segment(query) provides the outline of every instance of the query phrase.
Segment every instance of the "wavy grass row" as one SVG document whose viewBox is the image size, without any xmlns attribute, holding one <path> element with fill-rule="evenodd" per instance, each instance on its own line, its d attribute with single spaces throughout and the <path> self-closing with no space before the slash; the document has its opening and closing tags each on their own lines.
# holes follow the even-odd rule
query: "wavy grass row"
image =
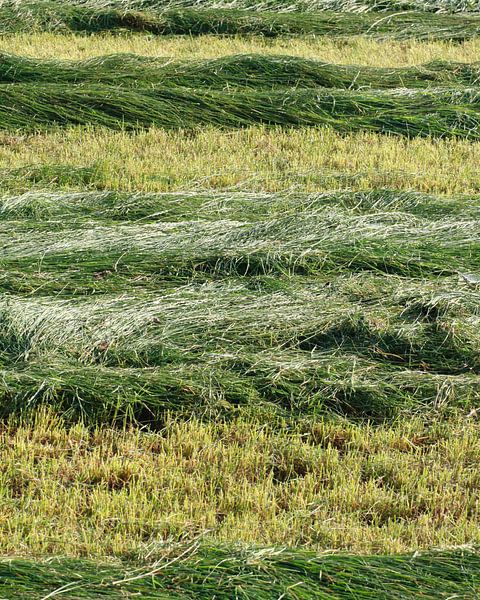
<svg viewBox="0 0 480 600">
<path fill-rule="evenodd" d="M 438 221 L 427 216 L 419 217 L 400 211 L 384 212 L 378 209 L 368 214 L 360 214 L 353 209 L 340 206 L 330 207 L 320 201 L 316 210 L 303 206 L 304 211 L 296 214 L 268 214 L 263 218 L 229 219 L 228 214 L 216 220 L 163 221 L 161 217 L 150 223 L 135 222 L 118 224 L 114 227 L 101 223 L 88 223 L 79 237 L 78 227 L 64 222 L 64 226 L 56 230 L 18 233 L 12 240 L 10 224 L 3 225 L 0 239 L 3 250 L 0 263 L 4 270 L 19 268 L 33 274 L 40 261 L 44 272 L 64 273 L 82 282 L 82 271 L 87 275 L 116 265 L 116 273 L 154 273 L 188 278 L 197 272 L 222 275 L 312 274 L 338 272 L 377 271 L 404 276 L 424 276 L 453 275 L 461 271 L 475 271 L 480 265 L 477 253 L 479 222 L 475 214 L 460 219 L 455 216 Z M 275 202 L 275 195 L 269 201 Z"/>
<path fill-rule="evenodd" d="M 202 60 L 183 60 L 144 57 L 132 54 L 116 54 L 80 61 L 41 60 L 2 53 L 0 57 L 0 83 L 26 83 L 30 82 L 68 84 L 101 84 L 130 87 L 155 85 L 197 88 L 227 89 L 233 87 L 260 89 L 273 89 L 282 87 L 355 89 L 426 88 L 437 86 L 477 86 L 480 81 L 480 63 L 457 63 L 438 60 L 414 67 L 390 68 L 381 68 L 333 64 L 289 56 L 241 55 Z"/>
<path fill-rule="evenodd" d="M 81 85 L 21 83 L 0 85 L 0 129 L 13 131 L 21 130 L 28 131 L 73 125 L 88 125 L 130 130 L 159 126 L 167 129 L 188 128 L 211 125 L 226 128 L 237 128 L 260 124 L 290 127 L 313 126 L 329 126 L 340 132 L 368 131 L 408 136 L 454 137 L 475 140 L 480 139 L 480 88 L 415 90 L 379 90 L 292 89 L 276 91 L 237 91 L 193 90 L 189 88 L 157 87 L 133 89 L 95 84 Z"/>
<path fill-rule="evenodd" d="M 317 11 L 356 12 L 363 13 L 371 11 L 377 12 L 414 10 L 415 11 L 456 13 L 463 12 L 480 12 L 480 5 L 478 0 L 262 0 L 258 3 L 254 0 L 72 0 L 69 4 L 99 8 L 133 9 L 138 10 L 152 9 L 159 10 L 170 8 L 213 8 L 251 10 L 259 11 L 272 10 L 287 12 L 302 12 Z M 0 5 L 19 5 L 18 0 L 1 0 Z M 61 3 L 65 3 L 65 0 L 52 0 Z"/>
<path fill-rule="evenodd" d="M 322 293 L 329 280 L 314 283 L 298 279 L 283 283 L 283 291 L 262 291 L 262 283 L 268 290 L 269 280 L 256 279 L 257 292 L 238 279 L 216 284 L 179 286 L 159 293 L 157 299 L 145 294 L 93 300 L 28 300 L 12 296 L 1 301 L 0 357 L 1 375 L 0 405 L 3 416 L 48 404 L 71 418 L 85 418 L 89 423 L 138 422 L 160 427 L 168 410 L 180 416 L 231 417 L 241 412 L 283 418 L 339 413 L 353 419 L 366 418 L 380 421 L 421 409 L 425 416 L 458 408 L 468 411 L 479 403 L 479 380 L 478 293 L 449 281 L 430 290 L 427 285 L 409 285 L 399 280 L 361 277 L 330 280 L 337 289 L 329 294 Z M 377 299 L 360 292 L 361 285 Z M 394 285 L 402 291 L 395 299 Z"/>
<path fill-rule="evenodd" d="M 226 600 L 238 597 L 254 600 L 278 598 L 302 600 L 352 600 L 360 597 L 375 600 L 414 600 L 421 589 L 422 598 L 434 600 L 452 598 L 475 598 L 480 591 L 480 558 L 474 550 L 464 549 L 408 555 L 366 557 L 347 555 L 318 556 L 311 552 L 299 550 L 253 549 L 237 547 L 215 547 L 197 544 L 165 552 L 165 557 L 150 565 L 142 567 L 134 564 L 99 564 L 88 560 L 57 559 L 44 562 L 18 558 L 0 562 L 0 571 L 3 593 L 12 594 L 19 600 L 38 600 L 57 595 L 72 599 L 99 597 L 106 598 L 134 598 L 140 596 L 146 599 L 209 599 L 213 597 Z"/>
<path fill-rule="evenodd" d="M 16 228 L 22 228 L 28 231 L 39 229 L 53 230 L 73 227 L 84 227 L 93 221 L 107 225 L 133 222 L 144 223 L 189 221 L 246 220 L 252 222 L 296 215 L 311 210 L 317 212 L 336 208 L 348 211 L 353 215 L 367 215 L 371 213 L 404 213 L 408 215 L 427 219 L 460 218 L 477 219 L 480 215 L 480 199 L 475 195 L 449 197 L 413 192 L 379 190 L 366 192 L 341 191 L 318 193 L 284 192 L 280 193 L 226 192 L 200 192 L 140 193 L 112 191 L 93 192 L 89 191 L 69 192 L 43 191 L 32 191 L 0 198 L 0 230 L 3 234 L 14 222 Z"/>
<path fill-rule="evenodd" d="M 478 301 L 480 215 L 478 198 L 470 198 L 468 210 L 462 211 L 467 199 L 443 200 L 418 194 L 373 193 L 306 194 L 170 194 L 129 196 L 119 193 L 30 194 L 2 199 L 0 206 L 0 291 L 0 410 L 4 415 L 47 403 L 71 417 L 83 416 L 92 422 L 137 421 L 160 426 L 166 411 L 213 416 L 237 414 L 239 410 L 288 417 L 336 411 L 352 418 L 389 419 L 404 411 L 467 409 L 479 403 L 480 350 Z"/>
<path fill-rule="evenodd" d="M 477 36 L 480 31 L 480 16 L 476 14 L 445 14 L 405 11 L 396 11 L 379 15 L 375 13 L 333 12 L 300 12 L 294 13 L 212 8 L 189 8 L 134 10 L 120 8 L 88 6 L 39 0 L 39 1 L 0 5 L 0 33 L 51 31 L 64 32 L 96 33 L 104 31 L 128 31 L 149 33 L 155 35 L 259 35 L 267 37 L 312 35 L 342 37 L 356 35 L 364 35 L 392 39 L 426 39 L 463 41 Z"/>
</svg>

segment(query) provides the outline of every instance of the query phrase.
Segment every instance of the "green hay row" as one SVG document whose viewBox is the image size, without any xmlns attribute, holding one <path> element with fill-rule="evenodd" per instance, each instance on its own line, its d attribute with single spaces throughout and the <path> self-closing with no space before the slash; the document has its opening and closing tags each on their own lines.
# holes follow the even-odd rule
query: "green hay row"
<svg viewBox="0 0 480 600">
<path fill-rule="evenodd" d="M 155 289 L 191 280 L 199 282 L 226 276 L 247 275 L 250 280 L 271 275 L 306 274 L 327 277 L 331 274 L 374 271 L 400 274 L 406 277 L 479 272 L 477 235 L 479 211 L 478 198 L 443 199 L 421 194 L 381 191 L 366 193 L 295 194 L 187 193 L 142 195 L 123 193 L 32 193 L 4 198 L 0 203 L 0 241 L 2 245 L 0 291 L 38 295 L 52 293 L 68 296 L 73 294 L 110 293 L 118 290 Z M 311 234 L 307 237 L 300 230 L 303 226 Z"/>
<path fill-rule="evenodd" d="M 286 12 L 304 12 L 319 11 L 354 12 L 363 13 L 371 11 L 377 12 L 394 11 L 415 11 L 455 13 L 462 12 L 480 12 L 480 5 L 478 0 L 262 0 L 258 2 L 254 0 L 71 0 L 68 4 L 93 8 L 111 8 L 127 10 L 164 10 L 170 8 L 193 8 L 234 9 L 260 11 L 272 10 Z M 3 0 L 3 5 L 10 5 L 15 4 L 15 0 Z M 52 0 L 61 4 L 66 0 Z"/>
<path fill-rule="evenodd" d="M 476 86 L 480 80 L 480 63 L 456 63 L 437 60 L 420 66 L 399 68 L 380 68 L 329 64 L 314 60 L 285 56 L 244 55 L 224 57 L 216 59 L 182 61 L 168 58 L 151 58 L 128 54 L 118 54 L 79 61 L 41 60 L 2 53 L 0 57 L 0 83 L 42 82 L 47 83 L 100 83 L 109 85 L 139 87 L 151 84 L 197 88 L 227 89 L 231 87 L 245 87 L 254 89 L 290 87 L 308 88 L 313 87 L 352 89 L 375 88 L 425 88 L 433 86 Z"/>
<path fill-rule="evenodd" d="M 182 8 L 177 9 L 136 11 L 125 9 L 88 7 L 47 1 L 0 5 L 0 33 L 44 31 L 67 31 L 89 33 L 118 30 L 150 33 L 156 35 L 237 35 L 254 34 L 268 37 L 305 35 L 326 36 L 339 36 L 366 35 L 378 38 L 409 39 L 464 40 L 477 36 L 480 30 L 480 16 L 469 14 L 455 15 L 405 11 L 386 13 L 380 17 L 376 13 L 330 12 L 293 13 L 244 11 L 229 9 L 210 9 Z"/>
<path fill-rule="evenodd" d="M 458 90 L 452 89 L 421 91 L 407 90 L 371 91 L 327 90 L 250 91 L 240 92 L 193 90 L 186 88 L 154 88 L 137 90 L 100 85 L 26 84 L 0 84 L 0 129 L 28 131 L 72 125 L 89 125 L 131 130 L 156 126 L 172 129 L 212 125 L 227 128 L 237 128 L 260 124 L 290 127 L 313 126 L 329 126 L 343 133 L 362 130 L 408 136 L 458 137 L 474 140 L 480 139 L 480 88 Z"/>
<path fill-rule="evenodd" d="M 403 412 L 439 410 L 477 406 L 480 396 L 479 291 L 452 278 L 441 283 L 409 282 L 398 278 L 364 275 L 310 280 L 303 278 L 273 281 L 258 279 L 251 283 L 242 279 L 198 286 L 192 284 L 145 295 L 67 300 L 4 297 L 0 305 L 0 410 L 3 416 L 22 412 L 42 404 L 52 405 L 70 419 L 83 418 L 90 423 L 135 421 L 159 427 L 167 410 L 183 416 L 233 417 L 240 411 L 267 413 L 287 418 L 335 412 L 352 418 L 389 419 Z"/>
<path fill-rule="evenodd" d="M 28 298 L 9 296 L 0 301 L 2 351 L 0 358 L 4 365 L 50 356 L 53 347 L 58 355 L 87 364 L 135 367 L 164 365 L 180 361 L 193 362 L 205 356 L 213 362 L 220 357 L 234 358 L 233 351 L 267 353 L 271 350 L 305 350 L 304 358 L 317 357 L 317 352 L 339 351 L 400 368 L 408 367 L 433 373 L 448 374 L 480 372 L 478 321 L 480 314 L 478 289 L 454 278 L 430 285 L 424 282 L 407 282 L 399 278 L 368 274 L 343 276 L 320 279 L 293 278 L 275 282 L 277 289 L 268 289 L 269 280 L 257 280 L 257 288 L 241 278 L 200 285 L 187 285 L 160 291 L 155 295 L 143 293 L 73 299 Z"/>
<path fill-rule="evenodd" d="M 480 198 L 476 196 L 465 196 L 450 198 L 420 193 L 383 190 L 364 192 L 343 191 L 320 193 L 303 193 L 289 192 L 273 193 L 217 192 L 136 193 L 111 191 L 97 192 L 81 192 L 32 191 L 17 195 L 0 197 L 0 233 L 8 232 L 13 227 L 27 231 L 38 229 L 54 230 L 75 227 L 88 227 L 94 222 L 107 224 L 140 222 L 145 224 L 158 222 L 235 220 L 255 222 L 273 218 L 292 216 L 310 211 L 326 211 L 334 208 L 348 210 L 351 214 L 364 215 L 381 212 L 400 212 L 428 219 L 437 219 L 458 217 L 472 219 L 480 219 Z M 18 175 L 28 172 L 28 167 Z"/>
<path fill-rule="evenodd" d="M 480 353 L 478 295 L 480 214 L 478 198 L 441 199 L 420 194 L 380 191 L 368 193 L 292 194 L 170 194 L 130 195 L 123 193 L 29 193 L 0 200 L 0 291 L 0 412 L 23 412 L 39 404 L 51 404 L 72 418 L 82 416 L 90 422 L 134 421 L 159 426 L 167 410 L 181 414 L 234 415 L 240 410 L 275 413 L 279 418 L 336 411 L 352 418 L 388 419 L 405 411 L 477 406 L 479 399 Z"/>
<path fill-rule="evenodd" d="M 112 227 L 98 225 L 84 229 L 79 237 L 77 228 L 48 232 L 19 233 L 14 238 L 7 229 L 0 237 L 1 248 L 0 265 L 5 275 L 8 271 L 21 271 L 26 275 L 55 273 L 61 280 L 66 277 L 78 282 L 78 286 L 87 285 L 99 273 L 116 273 L 134 277 L 151 274 L 187 279 L 199 273 L 221 276 L 230 275 L 307 274 L 373 271 L 409 276 L 453 275 L 462 272 L 478 272 L 480 268 L 480 222 L 474 219 L 446 219 L 440 222 L 413 217 L 403 213 L 358 215 L 345 210 L 330 210 L 254 222 L 220 220 L 211 222 L 193 221 L 119 225 Z"/>
<path fill-rule="evenodd" d="M 475 598 L 480 592 L 480 558 L 475 551 L 468 549 L 449 550 L 411 555 L 358 556 L 346 555 L 321 555 L 301 550 L 278 550 L 273 548 L 221 547 L 194 544 L 165 551 L 163 558 L 148 566 L 123 563 L 99 564 L 87 560 L 53 559 L 46 561 L 17 558 L 0 562 L 0 576 L 3 598 L 10 600 L 38 600 L 57 595 L 70 600 L 85 598 L 135 598 L 140 596 L 144 599 L 225 599 L 240 598 L 255 600 L 282 598 L 292 600 L 356 600 L 360 598 L 375 600 L 413 600 L 419 597 L 432 600 L 452 598 Z"/>
</svg>

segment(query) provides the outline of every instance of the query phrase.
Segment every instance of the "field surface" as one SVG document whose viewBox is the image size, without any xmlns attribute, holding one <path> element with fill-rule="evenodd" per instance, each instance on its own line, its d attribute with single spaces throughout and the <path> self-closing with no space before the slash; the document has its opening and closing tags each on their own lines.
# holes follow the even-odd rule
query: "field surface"
<svg viewBox="0 0 480 600">
<path fill-rule="evenodd" d="M 480 7 L 476 1 L 418 0 L 189 1 L 185 0 L 3 0 L 0 11 L 0 598 L 8 600 L 131 598 L 160 599 L 473 599 L 480 595 L 479 415 L 480 405 L 480 42 Z"/>
</svg>

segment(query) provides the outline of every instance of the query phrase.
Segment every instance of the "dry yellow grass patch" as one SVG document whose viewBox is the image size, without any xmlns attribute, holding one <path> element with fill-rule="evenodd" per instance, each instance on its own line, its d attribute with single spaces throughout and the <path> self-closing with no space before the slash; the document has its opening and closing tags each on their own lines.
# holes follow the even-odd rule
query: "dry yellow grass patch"
<svg viewBox="0 0 480 600">
<path fill-rule="evenodd" d="M 7 35 L 0 37 L 0 51 L 44 58 L 84 59 L 104 54 L 127 52 L 148 56 L 168 56 L 182 58 L 215 58 L 227 55 L 248 53 L 281 54 L 318 59 L 326 62 L 382 66 L 402 66 L 413 65 L 437 59 L 466 62 L 478 61 L 480 50 L 480 39 L 475 39 L 460 43 L 444 41 L 432 42 L 412 41 L 378 41 L 361 37 L 354 37 L 348 40 L 337 40 L 326 38 L 281 38 L 204 36 L 195 38 L 185 37 L 162 37 L 138 34 L 121 35 L 107 34 L 88 36 L 68 34 L 39 33 Z"/>
<path fill-rule="evenodd" d="M 227 131 L 210 128 L 194 131 L 168 131 L 154 129 L 136 134 L 100 129 L 96 130 L 76 128 L 29 136 L 0 136 L 0 169 L 13 169 L 36 165 L 35 185 L 42 187 L 69 188 L 78 185 L 74 168 L 92 167 L 91 173 L 83 183 L 92 188 L 106 188 L 143 191 L 161 191 L 202 188 L 210 189 L 233 188 L 270 191 L 289 189 L 309 191 L 350 188 L 359 189 L 391 188 L 408 189 L 443 194 L 479 192 L 478 166 L 480 159 L 480 144 L 463 141 L 422 139 L 408 140 L 404 138 L 366 133 L 342 135 L 328 129 L 279 130 L 255 127 L 243 130 Z M 32 186 L 32 180 L 22 172 L 8 176 L 3 172 L 3 187 L 26 189 Z"/>
<path fill-rule="evenodd" d="M 300 427 L 297 432 L 279 432 L 241 420 L 230 424 L 172 423 L 158 434 L 135 431 L 120 432 L 107 429 L 89 431 L 81 425 L 68 429 L 51 414 L 42 413 L 32 425 L 5 426 L 0 436 L 0 549 L 2 553 L 38 554 L 101 555 L 130 552 L 147 545 L 153 552 L 158 541 L 202 535 L 217 540 L 342 549 L 358 552 L 393 552 L 437 546 L 480 542 L 480 525 L 478 499 L 480 447 L 479 425 L 471 421 L 462 421 L 425 427 L 420 420 L 376 429 L 370 427 L 317 422 Z"/>
</svg>

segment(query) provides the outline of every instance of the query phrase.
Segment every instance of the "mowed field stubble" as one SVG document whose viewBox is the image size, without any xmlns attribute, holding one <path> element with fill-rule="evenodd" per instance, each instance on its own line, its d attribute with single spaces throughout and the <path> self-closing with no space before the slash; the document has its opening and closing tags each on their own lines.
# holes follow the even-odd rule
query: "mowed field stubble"
<svg viewBox="0 0 480 600">
<path fill-rule="evenodd" d="M 257 3 L 124 1 L 0 1 L 0 554 L 0 597 L 9 600 L 59 598 L 351 599 L 477 598 L 480 592 L 479 436 L 480 384 L 480 118 L 479 7 L 473 2 L 428 1 Z"/>
</svg>

